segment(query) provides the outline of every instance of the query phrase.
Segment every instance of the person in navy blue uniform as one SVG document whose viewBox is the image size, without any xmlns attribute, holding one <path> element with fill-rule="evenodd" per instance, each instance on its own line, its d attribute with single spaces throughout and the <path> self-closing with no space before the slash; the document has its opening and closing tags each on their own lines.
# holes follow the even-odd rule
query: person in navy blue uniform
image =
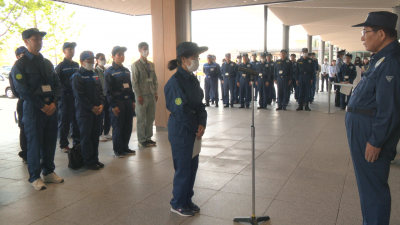
<svg viewBox="0 0 400 225">
<path fill-rule="evenodd" d="M 222 73 L 219 77 L 219 83 L 221 90 L 221 100 L 224 101 L 224 93 L 223 78 Z M 213 62 L 217 64 L 221 72 L 221 65 L 218 63 L 217 63 L 216 58 L 215 54 L 214 56 L 213 54 Z M 218 90 L 216 96 L 218 99 L 219 97 L 218 94 L 219 96 Z"/>
<path fill-rule="evenodd" d="M 236 84 L 240 81 L 237 78 L 236 76 L 236 82 L 235 89 L 236 87 L 235 91 L 236 89 L 235 94 L 235 102 L 233 103 L 238 104 L 239 104 L 240 94 L 240 90 L 239 85 Z M 240 55 L 237 55 L 236 63 L 239 67 L 242 63 L 242 55 L 238 54 Z"/>
<path fill-rule="evenodd" d="M 21 151 L 17 154 L 22 158 L 23 163 L 27 164 L 27 141 L 26 137 L 22 120 L 23 120 L 23 104 L 24 100 L 20 98 L 19 94 L 18 93 L 15 88 L 12 77 L 10 71 L 9 76 L 9 80 L 13 95 L 17 98 L 18 98 L 17 107 L 16 112 L 17 110 L 18 120 L 18 125 L 20 129 L 20 131 L 19 138 Z M 23 46 L 19 46 L 15 51 L 15 53 L 17 60 L 21 58 L 25 53 L 28 50 Z"/>
<path fill-rule="evenodd" d="M 357 75 L 356 67 L 355 65 L 351 63 L 352 58 L 352 54 L 346 54 L 345 57 L 345 64 L 343 64 L 339 71 L 337 75 L 338 77 L 338 82 L 348 84 L 353 84 L 353 82 L 355 79 Z M 341 93 L 340 96 L 340 100 L 341 110 L 345 110 L 346 102 L 345 100 L 346 96 L 345 94 Z M 347 102 L 349 101 L 351 94 L 350 92 L 350 95 L 347 96 Z"/>
<path fill-rule="evenodd" d="M 288 58 L 288 53 L 286 49 L 282 49 L 280 53 L 280 59 L 275 62 L 274 74 L 275 76 L 274 81 L 278 88 L 278 106 L 275 110 L 286 110 L 286 107 L 288 102 L 288 98 L 290 97 L 288 89 L 289 89 L 291 82 L 293 74 L 293 67 L 292 63 Z"/>
<path fill-rule="evenodd" d="M 61 98 L 58 105 L 59 115 L 58 128 L 59 142 L 61 151 L 66 153 L 70 150 L 69 146 L 68 135 L 71 129 L 71 136 L 73 140 L 73 146 L 78 146 L 80 137 L 79 130 L 76 119 L 74 97 L 72 91 L 72 87 L 70 81 L 71 76 L 79 69 L 79 63 L 72 61 L 75 51 L 76 43 L 72 42 L 65 42 L 63 45 L 63 50 L 65 58 L 61 63 L 59 63 L 55 69 L 56 74 L 58 75 L 60 80 L 62 89 L 62 93 Z"/>
<path fill-rule="evenodd" d="M 123 64 L 125 58 L 124 54 L 127 48 L 119 46 L 115 46 L 112 50 L 113 64 L 105 71 L 106 89 L 107 98 L 110 105 L 111 122 L 113 130 L 112 132 L 113 140 L 113 148 L 115 157 L 122 158 L 127 154 L 132 154 L 137 153 L 133 150 L 129 149 L 129 142 L 132 132 L 133 120 L 135 105 L 135 95 L 133 91 L 130 72 Z"/>
<path fill-rule="evenodd" d="M 198 167 L 199 161 L 199 155 L 193 156 L 194 143 L 196 138 L 200 140 L 205 131 L 207 119 L 207 114 L 205 106 L 202 102 L 204 95 L 199 82 L 193 74 L 199 67 L 199 54 L 208 50 L 208 47 L 198 47 L 197 43 L 189 42 L 183 42 L 177 46 L 177 59 L 170 61 L 168 65 L 169 71 L 178 68 L 176 73 L 169 79 L 164 89 L 167 109 L 171 112 L 168 123 L 168 138 L 170 142 L 175 172 L 173 183 L 173 197 L 170 202 L 171 206 L 171 211 L 182 216 L 194 216 L 195 213 L 200 211 L 200 208 L 191 201 L 194 194 L 193 188 Z"/>
<path fill-rule="evenodd" d="M 314 64 L 315 68 L 315 73 L 312 78 L 312 81 L 309 99 L 309 103 L 312 104 L 314 100 L 317 86 L 316 84 L 317 78 L 317 74 L 319 70 L 319 66 L 318 61 L 315 57 L 315 53 L 313 52 L 312 52 L 308 54 Z"/>
<path fill-rule="evenodd" d="M 225 56 L 226 62 L 222 64 L 221 69 L 221 74 L 223 78 L 224 92 L 224 100 L 225 108 L 229 107 L 229 104 L 233 109 L 233 105 L 235 100 L 236 93 L 235 95 L 236 89 L 236 82 L 238 70 L 237 69 L 237 65 L 236 63 L 231 61 L 231 54 L 226 52 Z"/>
<path fill-rule="evenodd" d="M 54 163 L 54 158 L 57 140 L 57 116 L 58 118 L 57 105 L 61 95 L 61 86 L 59 78 L 54 72 L 53 64 L 48 60 L 44 58 L 40 52 L 42 45 L 42 40 L 46 33 L 35 28 L 31 28 L 22 32 L 22 37 L 29 51 L 25 51 L 25 55 L 18 60 L 12 68 L 11 73 L 11 77 L 20 98 L 24 100 L 23 111 L 23 119 L 25 134 L 27 138 L 27 157 L 29 176 L 29 181 L 36 190 L 42 190 L 47 188 L 43 182 L 61 183 L 65 180 L 54 173 L 55 166 Z M 43 181 L 41 178 L 41 172 L 43 176 Z"/>
<path fill-rule="evenodd" d="M 271 82 L 269 86 L 269 92 L 268 105 L 271 105 L 273 100 L 275 103 L 276 99 L 276 91 L 275 87 L 274 82 Z M 267 55 L 267 64 L 268 62 L 270 69 L 271 67 L 271 77 L 272 75 L 271 81 L 275 80 L 274 79 L 274 69 L 275 63 L 272 59 L 272 55 L 273 54 L 269 53 Z"/>
<path fill-rule="evenodd" d="M 342 50 L 337 52 L 337 55 L 336 70 L 338 72 L 343 64 L 344 64 L 343 59 L 345 54 L 345 50 Z M 336 89 L 335 98 L 335 107 L 340 107 L 340 90 L 341 86 L 337 85 L 335 85 L 335 91 Z M 338 82 L 338 79 L 336 75 L 335 80 L 335 82 Z"/>
<path fill-rule="evenodd" d="M 296 72 L 297 62 L 296 58 L 296 54 L 291 54 L 290 57 L 292 62 L 293 68 L 293 73 L 291 85 L 290 90 L 291 93 L 293 93 L 296 101 L 297 103 L 298 97 L 298 88 L 296 84 L 295 74 Z"/>
<path fill-rule="evenodd" d="M 307 111 L 311 111 L 308 104 L 309 104 L 310 100 L 310 93 L 311 89 L 310 86 L 312 85 L 313 79 L 315 72 L 315 67 L 316 69 L 314 62 L 311 58 L 308 57 L 308 49 L 303 47 L 302 51 L 302 55 L 303 55 L 297 62 L 297 66 L 295 75 L 296 77 L 296 83 L 298 86 L 299 93 L 298 102 L 298 106 L 297 111 L 302 110 L 303 110 L 303 106 L 305 105 L 305 110 Z"/>
<path fill-rule="evenodd" d="M 219 102 L 218 93 L 218 80 L 220 79 L 221 75 L 221 71 L 220 67 L 217 63 L 213 62 L 213 55 L 209 55 L 208 54 L 207 59 L 208 62 L 203 65 L 203 71 L 205 75 L 205 82 L 206 102 L 206 106 L 210 106 L 209 101 L 210 103 L 210 100 L 216 104 L 215 106 L 218 107 L 218 100 Z"/>
<path fill-rule="evenodd" d="M 99 161 L 98 154 L 99 138 L 101 130 L 102 115 L 105 97 L 103 94 L 102 85 L 97 74 L 94 71 L 94 54 L 90 51 L 85 51 L 80 54 L 80 59 L 81 67 L 71 78 L 73 93 L 75 100 L 76 116 L 80 132 L 81 150 L 83 161 L 84 159 L 85 168 L 91 170 L 97 170 L 104 167 L 104 164 Z"/>
<path fill-rule="evenodd" d="M 364 23 L 352 27 L 363 27 L 361 41 L 363 41 L 367 51 L 374 53 L 371 59 L 370 66 L 364 73 L 363 77 L 354 90 L 347 107 L 347 111 L 345 119 L 348 140 L 358 187 L 364 225 L 389 225 L 391 209 L 391 196 L 388 181 L 391 162 L 396 155 L 396 147 L 400 138 L 400 45 L 395 27 L 398 20 L 398 15 L 384 11 L 382 12 L 371 12 Z"/>
<path fill-rule="evenodd" d="M 259 95 L 259 105 L 258 109 L 267 109 L 268 100 L 269 96 L 269 87 L 270 83 L 272 83 L 270 79 L 272 78 L 271 73 L 271 68 L 267 62 L 266 61 L 266 53 L 261 53 L 260 56 L 260 62 L 256 65 L 255 70 L 259 72 L 258 80 L 256 82 L 258 87 Z"/>
<path fill-rule="evenodd" d="M 254 69 L 256 68 L 256 65 L 260 62 L 258 61 L 257 60 L 257 53 L 252 53 L 252 59 L 250 63 L 251 63 Z M 256 83 L 258 82 L 255 82 L 254 85 L 254 96 L 255 94 L 254 98 L 256 102 L 258 98 L 258 87 Z"/>
<path fill-rule="evenodd" d="M 245 108 L 243 107 L 249 108 L 250 103 L 252 99 L 251 98 L 251 75 L 249 74 L 245 74 L 244 72 L 238 71 L 237 76 L 237 80 L 238 80 L 237 84 L 240 89 L 240 102 L 241 106 L 238 108 Z M 252 65 L 249 61 L 248 55 L 249 54 L 246 53 L 242 54 L 243 59 L 243 63 L 238 66 L 241 67 L 249 69 L 254 70 L 253 66 Z"/>
</svg>

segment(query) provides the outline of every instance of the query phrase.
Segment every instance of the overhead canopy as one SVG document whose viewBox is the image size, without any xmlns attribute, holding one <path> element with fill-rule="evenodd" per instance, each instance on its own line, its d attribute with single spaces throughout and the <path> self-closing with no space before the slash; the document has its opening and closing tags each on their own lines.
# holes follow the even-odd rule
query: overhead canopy
<svg viewBox="0 0 400 225">
<path fill-rule="evenodd" d="M 360 40 L 362 28 L 351 28 L 351 25 L 357 24 L 364 21 L 369 12 L 374 11 L 388 11 L 392 12 L 392 8 L 400 5 L 400 0 L 319 0 L 298 2 L 287 0 L 285 3 L 269 5 L 270 10 L 286 25 L 302 25 L 310 35 L 320 35 L 322 40 L 331 42 L 331 44 L 339 46 L 349 51 L 364 51 L 364 46 Z M 59 2 L 63 2 L 130 15 L 144 15 L 151 14 L 150 5 L 150 0 L 59 0 Z M 280 0 L 192 0 L 192 10 L 199 10 L 241 6 L 260 5 L 275 3 Z"/>
</svg>

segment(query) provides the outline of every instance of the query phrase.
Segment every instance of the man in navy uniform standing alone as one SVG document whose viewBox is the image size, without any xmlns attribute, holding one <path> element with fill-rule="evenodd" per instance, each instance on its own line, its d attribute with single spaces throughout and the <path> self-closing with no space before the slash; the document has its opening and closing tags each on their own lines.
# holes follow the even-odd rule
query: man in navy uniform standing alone
<svg viewBox="0 0 400 225">
<path fill-rule="evenodd" d="M 395 28 L 399 16 L 388 12 L 371 12 L 364 23 L 353 26 L 356 27 L 363 27 L 361 40 L 363 41 L 367 51 L 374 53 L 371 59 L 370 66 L 365 72 L 361 80 L 355 89 L 349 102 L 345 119 L 349 146 L 352 157 L 360 198 L 364 225 L 388 225 L 390 220 L 391 204 L 391 198 L 388 180 L 391 162 L 396 155 L 396 149 L 400 136 L 400 46 Z"/>
</svg>

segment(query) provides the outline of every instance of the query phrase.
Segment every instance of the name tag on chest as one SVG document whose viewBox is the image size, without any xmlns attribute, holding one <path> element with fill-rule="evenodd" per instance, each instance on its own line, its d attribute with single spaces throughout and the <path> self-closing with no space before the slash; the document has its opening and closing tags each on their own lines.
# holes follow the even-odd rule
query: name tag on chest
<svg viewBox="0 0 400 225">
<path fill-rule="evenodd" d="M 226 76 L 229 76 L 229 73 L 225 73 Z"/>
<path fill-rule="evenodd" d="M 280 69 L 279 74 L 283 74 L 283 71 L 281 70 Z"/>
<path fill-rule="evenodd" d="M 125 88 L 129 88 L 129 83 L 123 83 L 123 87 Z"/>
<path fill-rule="evenodd" d="M 210 68 L 210 71 L 214 71 L 214 68 Z"/>
<path fill-rule="evenodd" d="M 42 85 L 42 91 L 45 92 L 51 92 L 52 90 L 51 91 L 51 86 L 49 85 Z"/>
</svg>

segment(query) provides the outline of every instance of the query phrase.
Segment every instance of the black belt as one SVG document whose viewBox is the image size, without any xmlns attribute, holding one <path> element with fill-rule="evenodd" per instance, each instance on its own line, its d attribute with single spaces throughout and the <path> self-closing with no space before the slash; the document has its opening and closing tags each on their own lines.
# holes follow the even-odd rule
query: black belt
<svg viewBox="0 0 400 225">
<path fill-rule="evenodd" d="M 376 110 L 372 109 L 368 109 L 354 108 L 347 106 L 346 109 L 347 112 L 350 112 L 363 115 L 368 116 L 375 116 L 376 114 Z"/>
<path fill-rule="evenodd" d="M 132 97 L 130 95 L 126 95 L 126 96 L 121 95 L 116 98 L 121 99 L 129 99 Z"/>
<path fill-rule="evenodd" d="M 177 116 L 177 114 L 170 113 L 172 114 L 169 115 L 173 116 Z M 195 111 L 193 110 L 189 111 L 194 114 L 195 114 Z"/>
</svg>

